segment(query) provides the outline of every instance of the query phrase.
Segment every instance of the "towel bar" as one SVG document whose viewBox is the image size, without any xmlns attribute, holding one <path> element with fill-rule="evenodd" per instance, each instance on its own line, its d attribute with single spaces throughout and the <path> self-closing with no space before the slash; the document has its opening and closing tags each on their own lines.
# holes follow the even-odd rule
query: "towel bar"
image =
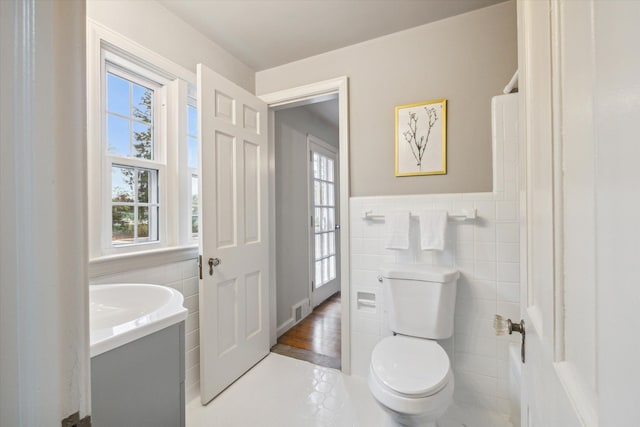
<svg viewBox="0 0 640 427">
<path fill-rule="evenodd" d="M 448 212 L 448 216 L 449 218 L 462 221 L 476 219 L 477 217 L 477 209 L 466 209 L 468 210 L 463 210 L 451 212 Z M 382 214 L 374 214 L 373 211 L 364 211 L 362 218 L 364 220 L 383 220 L 386 216 Z M 418 216 L 410 212 L 411 216 L 416 217 Z"/>
</svg>

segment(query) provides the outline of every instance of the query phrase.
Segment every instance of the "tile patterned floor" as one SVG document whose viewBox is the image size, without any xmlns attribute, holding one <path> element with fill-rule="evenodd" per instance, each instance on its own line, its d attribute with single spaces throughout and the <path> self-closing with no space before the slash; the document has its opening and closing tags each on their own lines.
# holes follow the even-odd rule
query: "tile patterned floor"
<svg viewBox="0 0 640 427">
<path fill-rule="evenodd" d="M 315 365 L 310 363 L 272 353 L 205 407 L 201 406 L 198 397 L 187 404 L 187 427 L 380 427 L 385 427 L 385 415 L 370 396 L 365 379 L 343 375 L 340 371 Z M 501 416 L 476 409 L 453 405 L 439 423 L 440 427 L 511 427 L 510 422 Z"/>
</svg>

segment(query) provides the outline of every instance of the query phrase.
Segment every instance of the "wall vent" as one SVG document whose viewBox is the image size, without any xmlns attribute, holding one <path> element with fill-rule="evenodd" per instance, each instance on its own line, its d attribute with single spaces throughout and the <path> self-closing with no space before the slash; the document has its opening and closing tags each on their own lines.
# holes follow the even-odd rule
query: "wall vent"
<svg viewBox="0 0 640 427">
<path fill-rule="evenodd" d="M 294 308 L 295 313 L 294 317 L 295 321 L 295 323 L 298 323 L 302 318 L 302 304 L 300 304 Z"/>
</svg>

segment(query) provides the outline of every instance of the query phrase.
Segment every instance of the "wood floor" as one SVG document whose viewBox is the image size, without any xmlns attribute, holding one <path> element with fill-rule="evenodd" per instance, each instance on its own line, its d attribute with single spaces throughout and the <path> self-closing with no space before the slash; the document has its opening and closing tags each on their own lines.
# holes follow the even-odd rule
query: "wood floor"
<svg viewBox="0 0 640 427">
<path fill-rule="evenodd" d="M 329 298 L 298 324 L 281 336 L 278 340 L 278 344 L 272 348 L 273 352 L 308 361 L 323 366 L 340 369 L 341 365 L 341 300 L 339 292 Z"/>
</svg>

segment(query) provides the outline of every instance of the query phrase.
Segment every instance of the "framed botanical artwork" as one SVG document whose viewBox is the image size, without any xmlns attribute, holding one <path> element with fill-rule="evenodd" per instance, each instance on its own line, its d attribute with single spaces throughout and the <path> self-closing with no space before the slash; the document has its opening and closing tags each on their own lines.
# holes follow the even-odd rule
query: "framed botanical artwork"
<svg viewBox="0 0 640 427">
<path fill-rule="evenodd" d="M 396 165 L 395 172 L 396 176 L 412 176 L 446 174 L 446 99 L 438 99 L 420 103 L 396 106 L 395 111 L 396 127 L 395 143 Z"/>
</svg>

